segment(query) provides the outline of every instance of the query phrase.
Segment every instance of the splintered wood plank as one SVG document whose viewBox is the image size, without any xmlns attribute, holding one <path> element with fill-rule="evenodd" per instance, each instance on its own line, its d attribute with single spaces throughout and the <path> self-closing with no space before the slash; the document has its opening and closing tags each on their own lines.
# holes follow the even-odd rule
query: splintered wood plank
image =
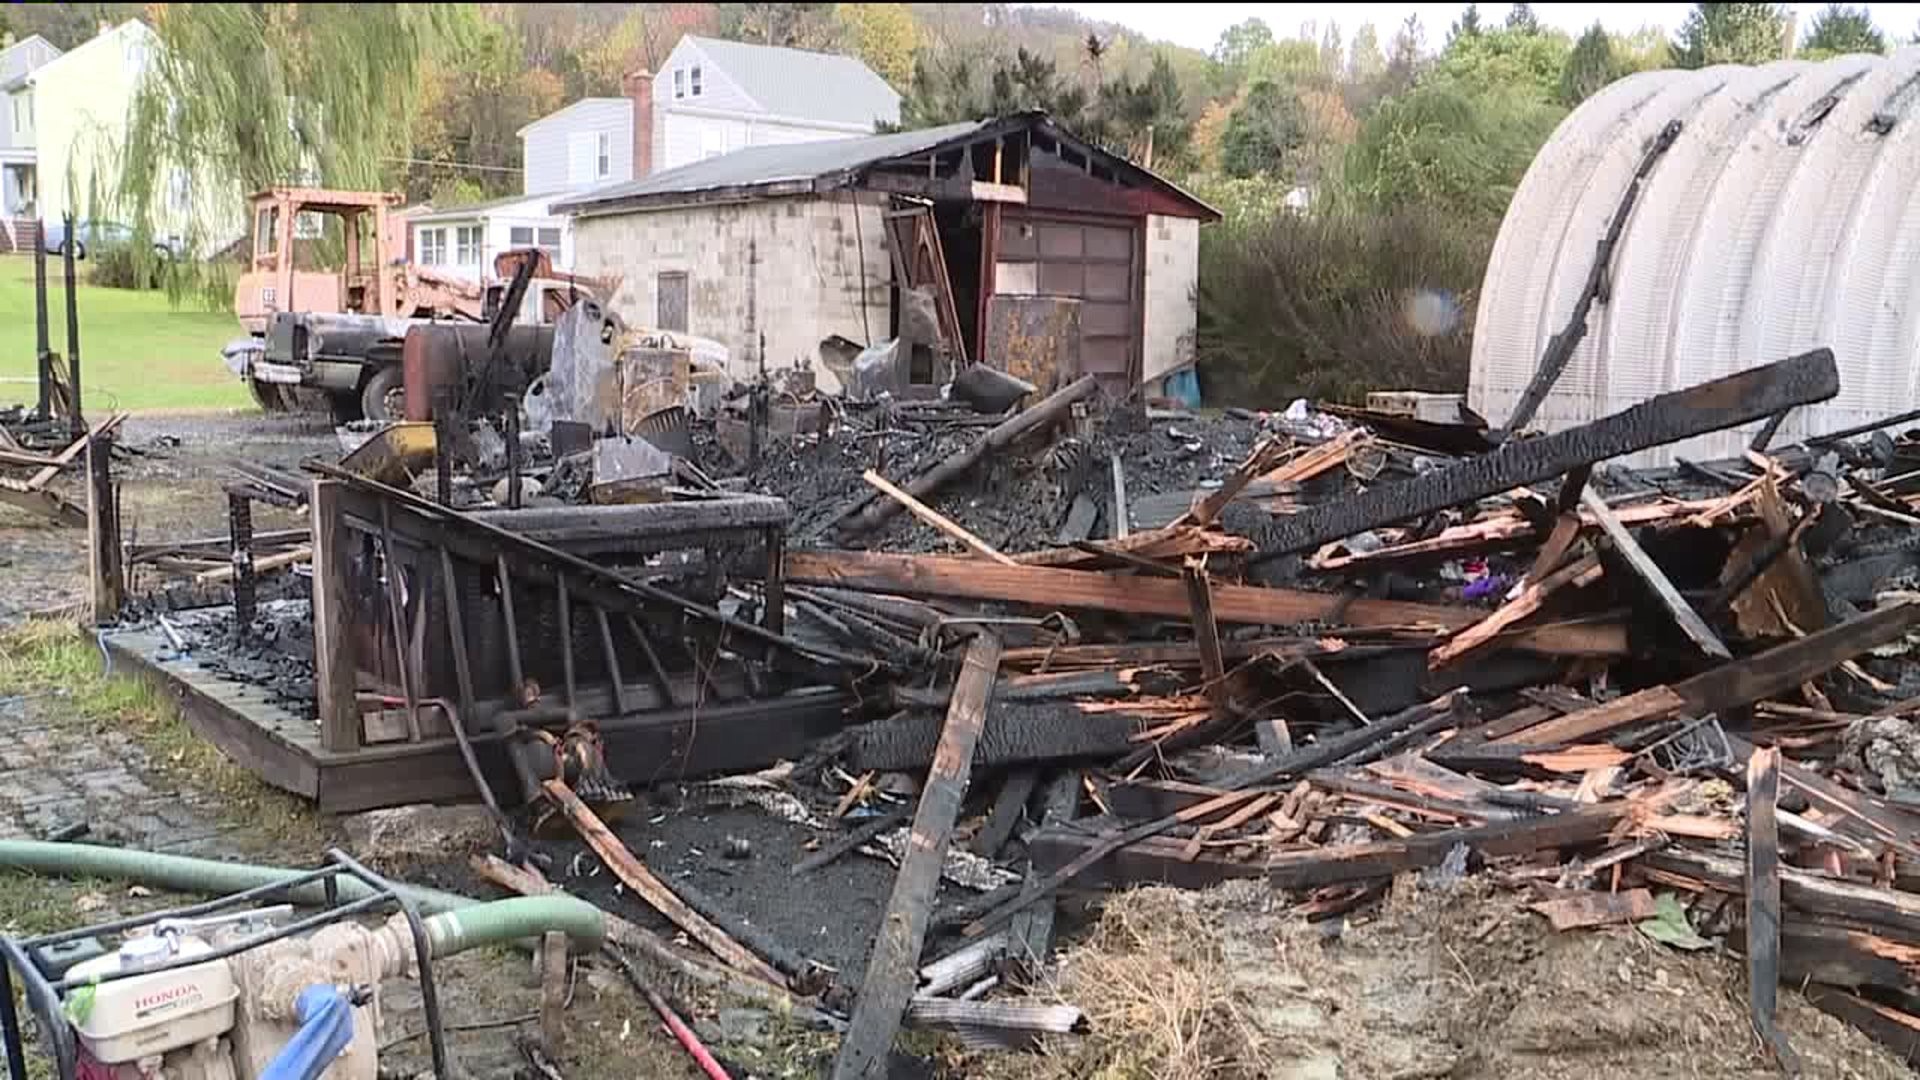
<svg viewBox="0 0 1920 1080">
<path fill-rule="evenodd" d="M 1565 931 L 1640 921 L 1654 917 L 1657 908 L 1652 893 L 1643 887 L 1616 893 L 1590 892 L 1530 904 L 1529 909 L 1546 917 L 1554 931 Z"/>
<path fill-rule="evenodd" d="M 543 790 L 613 873 L 633 892 L 735 970 L 781 988 L 787 987 L 786 977 L 688 905 L 634 855 L 606 825 L 563 781 L 556 779 L 544 781 Z"/>
<path fill-rule="evenodd" d="M 1439 865 L 1457 845 L 1483 857 L 1529 855 L 1546 850 L 1582 846 L 1602 840 L 1628 811 L 1623 801 L 1564 813 L 1419 834 L 1408 838 L 1276 854 L 1268 861 L 1268 881 L 1276 888 L 1295 890 L 1382 878 Z"/>
<path fill-rule="evenodd" d="M 800 551 L 786 556 L 789 582 L 922 596 L 979 600 L 1179 618 L 1190 617 L 1191 605 L 1184 582 L 1176 579 L 1031 566 L 999 566 L 964 558 L 857 551 Z M 1480 620 L 1480 609 L 1341 596 L 1296 590 L 1222 583 L 1214 585 L 1212 603 L 1216 620 L 1236 624 L 1281 625 L 1337 619 L 1348 625 L 1374 627 L 1420 627 L 1432 632 L 1456 629 Z M 1515 632 L 1513 647 L 1552 654 L 1623 655 L 1625 640 L 1619 633 L 1597 633 L 1593 626 L 1546 626 Z"/>
<path fill-rule="evenodd" d="M 1108 539 L 1099 546 L 1105 551 L 1129 554 L 1149 559 L 1175 559 L 1191 555 L 1244 553 L 1252 550 L 1252 542 L 1244 537 L 1192 526 L 1170 525 L 1159 528 L 1134 532 L 1123 538 Z M 1057 547 L 1022 553 L 1008 557 L 1014 562 L 1023 565 L 1071 568 L 1096 562 L 1099 556 L 1075 547 Z"/>
<path fill-rule="evenodd" d="M 1920 621 L 1920 602 L 1906 599 L 1840 624 L 1737 661 L 1722 664 L 1671 686 L 1656 686 L 1617 700 L 1561 716 L 1494 741 L 1501 743 L 1542 744 L 1576 741 L 1603 735 L 1639 722 L 1664 718 L 1686 710 L 1697 716 L 1750 704 L 1799 686 L 1868 650 L 1898 638 Z"/>
<path fill-rule="evenodd" d="M 1713 659 L 1730 660 L 1732 655 L 1726 646 L 1685 599 L 1657 563 L 1633 537 L 1627 528 L 1596 493 L 1589 489 L 1582 494 L 1582 504 L 1596 519 L 1616 550 L 1659 600 L 1673 620 L 1704 654 Z"/>
<path fill-rule="evenodd" d="M 1268 437 L 1257 443 L 1244 460 L 1225 478 L 1220 487 L 1203 498 L 1174 524 L 1202 526 L 1212 523 L 1224 508 L 1257 476 L 1274 466 L 1290 449 L 1285 441 Z"/>
<path fill-rule="evenodd" d="M 1428 670 L 1439 670 L 1490 644 L 1509 628 L 1540 610 L 1547 599 L 1560 589 L 1567 587 L 1580 588 L 1597 580 L 1604 574 L 1597 556 L 1589 553 L 1525 586 L 1515 598 L 1503 604 L 1483 620 L 1463 629 L 1443 644 L 1429 652 Z"/>
<path fill-rule="evenodd" d="M 868 484 L 899 503 L 920 520 L 945 535 L 959 542 L 973 552 L 1003 565 L 1014 565 L 1011 559 L 972 533 L 889 481 L 873 469 L 866 469 L 862 478 Z"/>
<path fill-rule="evenodd" d="M 969 642 L 952 695 L 943 732 L 911 828 L 909 844 L 873 946 L 866 972 L 831 1076 L 837 1080 L 883 1080 L 890 1050 L 918 980 L 920 956 L 948 843 L 963 804 L 971 772 L 974 745 L 982 729 L 1000 661 L 1001 643 L 997 636 L 982 631 Z"/>
<path fill-rule="evenodd" d="M 1779 750 L 1775 748 L 1758 749 L 1749 759 L 1747 771 L 1746 936 L 1749 1017 L 1764 1044 L 1790 1073 L 1798 1073 L 1798 1060 L 1776 1023 L 1777 992 L 1780 970 L 1781 886 L 1779 871 L 1777 810 Z"/>
</svg>

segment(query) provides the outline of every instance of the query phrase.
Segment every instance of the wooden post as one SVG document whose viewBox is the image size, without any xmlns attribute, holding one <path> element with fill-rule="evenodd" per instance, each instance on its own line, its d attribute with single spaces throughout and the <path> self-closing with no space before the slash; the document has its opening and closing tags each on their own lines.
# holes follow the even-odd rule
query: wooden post
<svg viewBox="0 0 1920 1080">
<path fill-rule="evenodd" d="M 878 932 L 852 1017 L 833 1069 L 834 1080 L 878 1080 L 885 1077 L 889 1052 L 917 982 L 919 962 L 948 843 L 967 791 L 975 743 L 983 727 L 1000 660 L 1001 641 L 984 631 L 970 641 L 954 689 L 936 755 L 911 828 L 910 841 Z"/>
<path fill-rule="evenodd" d="M 88 439 L 86 452 L 88 537 L 92 586 L 92 619 L 96 626 L 117 622 L 125 596 L 125 584 L 121 553 L 117 498 L 111 475 L 112 435 L 103 431 Z"/>
<path fill-rule="evenodd" d="M 1208 699 L 1214 720 L 1225 721 L 1230 714 L 1224 664 L 1217 623 L 1213 613 L 1211 584 L 1203 560 L 1190 558 L 1184 564 L 1183 574 L 1192 610 L 1191 617 L 1200 658 L 1205 694 Z"/>
<path fill-rule="evenodd" d="M 539 1014 L 542 1044 L 548 1054 L 557 1057 L 564 1053 L 565 1031 L 565 1005 L 568 994 L 568 947 L 566 934 L 549 930 L 541 939 L 539 954 L 541 966 L 541 1000 Z"/>
<path fill-rule="evenodd" d="M 343 488 L 340 481 L 314 480 L 310 502 L 313 567 L 312 599 L 318 708 L 323 749 L 340 754 L 359 748 L 360 726 L 356 697 L 357 683 L 357 659 L 351 638 L 347 579 L 349 571 L 348 532 L 342 507 Z"/>
<path fill-rule="evenodd" d="M 1780 757 L 1778 748 L 1756 749 L 1749 758 L 1747 773 L 1748 824 L 1747 837 L 1747 915 L 1746 942 L 1749 983 L 1748 991 L 1750 1020 L 1764 1045 L 1790 1074 L 1798 1073 L 1797 1059 L 1775 1021 L 1777 990 L 1780 974 L 1781 886 L 1779 868 L 1777 809 Z"/>
</svg>

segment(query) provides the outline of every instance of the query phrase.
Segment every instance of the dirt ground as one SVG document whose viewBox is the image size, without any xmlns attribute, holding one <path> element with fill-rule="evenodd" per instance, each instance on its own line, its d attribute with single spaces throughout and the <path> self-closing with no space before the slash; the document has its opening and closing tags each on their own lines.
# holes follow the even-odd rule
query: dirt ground
<svg viewBox="0 0 1920 1080">
<path fill-rule="evenodd" d="M 988 1077 L 1102 1078 L 1211 1077 L 1223 1080 L 1584 1080 L 1606 1076 L 1648 1080 L 1757 1080 L 1782 1075 L 1762 1054 L 1746 1018 L 1742 964 L 1720 952 L 1682 953 L 1626 928 L 1555 933 L 1516 898 L 1475 881 L 1425 888 L 1411 878 L 1401 880 L 1378 915 L 1314 924 L 1289 913 L 1262 884 L 1243 882 L 1200 893 L 1149 887 L 1112 899 L 1087 940 L 1066 950 L 1053 992 L 1085 1009 L 1093 1029 L 1088 1038 L 1053 1047 L 1042 1069 L 1005 1060 L 985 1063 Z M 1873 1042 L 1783 988 L 1779 1022 L 1808 1075 L 1839 1080 L 1894 1080 L 1912 1073 Z"/>
</svg>

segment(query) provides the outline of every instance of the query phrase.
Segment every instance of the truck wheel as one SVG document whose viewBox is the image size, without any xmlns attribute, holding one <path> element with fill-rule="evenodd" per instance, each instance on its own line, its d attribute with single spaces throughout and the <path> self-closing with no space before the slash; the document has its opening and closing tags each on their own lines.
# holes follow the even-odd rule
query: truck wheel
<svg viewBox="0 0 1920 1080">
<path fill-rule="evenodd" d="M 402 369 L 397 366 L 385 366 L 374 372 L 364 385 L 361 396 L 362 415 L 367 419 L 382 422 L 390 422 L 405 419 L 405 395 Z"/>
</svg>

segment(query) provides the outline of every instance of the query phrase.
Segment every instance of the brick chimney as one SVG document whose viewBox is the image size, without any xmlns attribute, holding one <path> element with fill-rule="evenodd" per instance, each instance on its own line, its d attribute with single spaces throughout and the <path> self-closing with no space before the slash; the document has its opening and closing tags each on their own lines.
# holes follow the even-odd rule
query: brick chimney
<svg viewBox="0 0 1920 1080">
<path fill-rule="evenodd" d="M 645 69 L 640 69 L 623 76 L 623 90 L 632 103 L 633 112 L 632 135 L 632 178 L 637 180 L 652 173 L 653 135 L 653 75 Z"/>
</svg>

